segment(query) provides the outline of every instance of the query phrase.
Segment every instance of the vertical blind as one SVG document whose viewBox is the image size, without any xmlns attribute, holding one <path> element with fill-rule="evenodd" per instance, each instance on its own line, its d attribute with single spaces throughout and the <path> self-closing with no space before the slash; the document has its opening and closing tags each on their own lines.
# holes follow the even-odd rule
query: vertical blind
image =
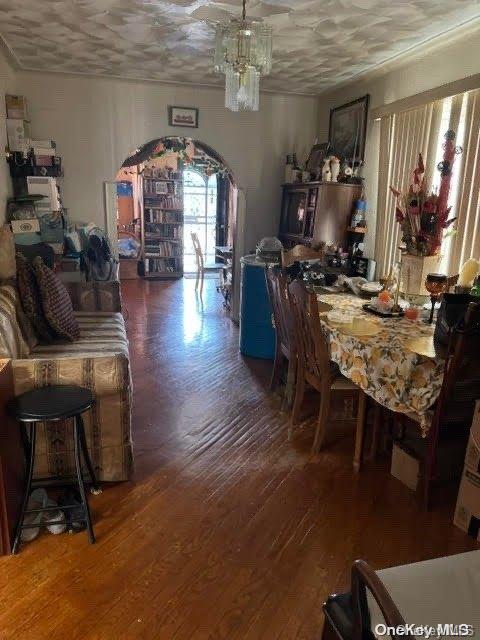
<svg viewBox="0 0 480 640">
<path fill-rule="evenodd" d="M 460 182 L 456 204 L 457 224 L 457 231 L 453 239 L 450 263 L 450 271 L 457 274 L 464 261 L 471 257 L 480 258 L 480 89 L 465 94 L 466 107 L 465 130 L 461 160 Z"/>
<path fill-rule="evenodd" d="M 442 100 L 401 113 L 386 116 L 381 119 L 380 138 L 379 178 L 377 208 L 377 229 L 375 247 L 375 254 L 377 262 L 377 275 L 380 277 L 386 274 L 398 259 L 398 248 L 400 241 L 400 227 L 395 218 L 395 199 L 389 188 L 390 184 L 405 193 L 410 183 L 413 170 L 416 165 L 419 152 L 424 156 L 427 180 L 433 174 L 442 110 Z"/>
<path fill-rule="evenodd" d="M 460 95 L 430 103 L 414 109 L 381 117 L 380 126 L 379 173 L 377 207 L 377 230 L 375 248 L 379 277 L 383 276 L 399 258 L 400 226 L 394 218 L 395 198 L 388 188 L 391 184 L 404 193 L 408 188 L 418 155 L 421 151 L 425 162 L 427 184 L 431 185 L 436 168 L 438 146 L 445 132 L 440 130 L 445 102 L 450 99 L 448 127 L 458 132 L 461 116 L 464 117 L 463 153 L 456 161 L 453 178 L 458 182 L 456 189 L 452 189 L 450 205 L 457 218 L 457 232 L 450 242 L 444 243 L 443 248 L 450 253 L 442 263 L 448 266 L 449 273 L 457 273 L 464 261 L 470 257 L 480 258 L 480 90 L 474 90 Z"/>
</svg>

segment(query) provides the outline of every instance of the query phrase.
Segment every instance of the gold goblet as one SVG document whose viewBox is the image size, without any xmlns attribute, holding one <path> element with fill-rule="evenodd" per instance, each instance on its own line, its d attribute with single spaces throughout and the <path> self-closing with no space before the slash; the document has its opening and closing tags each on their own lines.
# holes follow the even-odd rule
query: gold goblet
<svg viewBox="0 0 480 640">
<path fill-rule="evenodd" d="M 443 274 L 432 273 L 427 275 L 425 282 L 425 287 L 430 294 L 431 302 L 432 305 L 428 323 L 432 324 L 433 320 L 435 304 L 441 295 L 448 290 L 448 277 Z"/>
</svg>

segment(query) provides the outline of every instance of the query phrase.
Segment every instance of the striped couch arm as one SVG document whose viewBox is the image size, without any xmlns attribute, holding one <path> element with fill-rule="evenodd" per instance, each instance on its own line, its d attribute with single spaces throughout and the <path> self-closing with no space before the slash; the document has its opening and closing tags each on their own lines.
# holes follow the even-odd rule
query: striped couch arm
<svg viewBox="0 0 480 640">
<path fill-rule="evenodd" d="M 98 311 L 107 312 L 121 312 L 122 308 L 120 286 L 120 281 L 93 281 L 86 283 L 64 283 L 72 300 L 74 311 L 94 312 Z"/>
<path fill-rule="evenodd" d="M 126 392 L 130 397 L 131 391 L 131 378 L 128 358 L 122 354 L 105 356 L 56 358 L 36 358 L 12 360 L 15 390 L 17 395 L 36 388 L 51 385 L 79 385 L 91 389 L 96 397 L 106 396 Z"/>
<path fill-rule="evenodd" d="M 133 458 L 133 448 L 131 434 L 131 418 L 132 396 L 128 359 L 124 354 L 115 356 L 54 359 L 20 359 L 12 361 L 16 394 L 47 385 L 59 385 L 77 384 L 91 389 L 95 396 L 95 403 L 83 416 L 89 453 L 98 479 L 102 481 L 123 481 L 128 479 L 131 473 Z M 37 434 L 37 448 L 35 466 L 35 476 L 67 475 L 74 472 L 73 442 L 70 420 L 51 423 L 38 423 Z"/>
</svg>

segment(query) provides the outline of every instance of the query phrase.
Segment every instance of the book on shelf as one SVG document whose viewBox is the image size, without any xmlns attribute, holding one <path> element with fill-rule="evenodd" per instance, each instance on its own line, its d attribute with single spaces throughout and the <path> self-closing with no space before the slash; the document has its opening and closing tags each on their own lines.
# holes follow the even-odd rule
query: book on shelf
<svg viewBox="0 0 480 640">
<path fill-rule="evenodd" d="M 178 241 L 182 239 L 183 235 L 183 230 L 181 226 L 173 225 L 171 224 L 151 223 L 145 222 L 145 239 L 147 240 L 150 238 L 157 237 L 161 239 L 166 238 L 170 238 Z"/>
<path fill-rule="evenodd" d="M 146 208 L 155 207 L 166 209 L 175 210 L 179 210 L 183 209 L 183 203 L 182 198 L 175 195 L 169 194 L 164 194 L 150 195 L 144 194 L 144 204 Z"/>
<path fill-rule="evenodd" d="M 145 258 L 145 274 L 162 273 L 181 273 L 181 269 L 179 265 L 177 260 L 170 258 L 164 258 L 162 257 L 158 258 Z"/>
<path fill-rule="evenodd" d="M 150 208 L 146 208 L 144 213 L 145 223 L 175 224 L 182 225 L 183 223 L 183 216 L 182 212 L 163 211 L 155 209 Z"/>
</svg>

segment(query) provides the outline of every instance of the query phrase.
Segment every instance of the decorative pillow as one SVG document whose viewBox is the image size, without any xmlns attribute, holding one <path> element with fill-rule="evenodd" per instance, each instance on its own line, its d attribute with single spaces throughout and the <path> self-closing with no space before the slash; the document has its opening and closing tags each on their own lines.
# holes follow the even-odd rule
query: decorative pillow
<svg viewBox="0 0 480 640">
<path fill-rule="evenodd" d="M 16 274 L 15 253 L 14 237 L 9 225 L 3 225 L 0 229 L 0 282 L 11 278 L 15 278 Z"/>
<path fill-rule="evenodd" d="M 47 343 L 52 343 L 56 336 L 46 321 L 43 311 L 40 293 L 32 266 L 22 254 L 17 253 L 16 257 L 17 273 L 17 284 L 20 295 L 21 304 L 25 313 L 40 341 Z"/>
<path fill-rule="evenodd" d="M 80 339 L 80 328 L 77 320 L 75 317 L 71 300 L 67 290 L 64 285 L 50 268 L 46 266 L 40 257 L 36 257 L 33 262 L 33 266 L 37 282 L 40 289 L 43 310 L 46 318 L 51 328 L 61 337 L 70 341 L 74 341 Z"/>
</svg>

